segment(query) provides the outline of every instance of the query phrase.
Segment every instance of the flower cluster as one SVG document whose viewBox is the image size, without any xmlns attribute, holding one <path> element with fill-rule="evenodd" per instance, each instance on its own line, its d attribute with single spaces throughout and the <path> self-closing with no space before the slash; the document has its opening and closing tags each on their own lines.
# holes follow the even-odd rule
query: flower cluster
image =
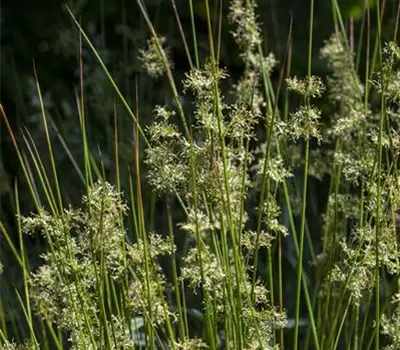
<svg viewBox="0 0 400 350">
<path fill-rule="evenodd" d="M 165 239 L 155 233 L 150 233 L 147 238 L 141 239 L 131 246 L 129 251 L 131 266 L 133 270 L 134 278 L 130 284 L 127 294 L 127 299 L 130 308 L 138 314 L 148 318 L 151 323 L 157 325 L 161 325 L 170 317 L 175 317 L 173 313 L 169 311 L 164 298 L 164 293 L 166 289 L 166 281 L 160 267 L 157 262 L 157 258 L 164 255 L 172 255 L 175 251 L 175 246 L 169 239 Z"/>
<path fill-rule="evenodd" d="M 400 104 L 400 72 L 397 68 L 397 65 L 400 61 L 400 49 L 398 45 L 394 42 L 386 43 L 383 53 L 383 61 L 381 70 L 377 73 L 373 83 L 379 93 L 385 97 L 388 101 Z"/>
<path fill-rule="evenodd" d="M 232 33 L 235 40 L 240 49 L 240 56 L 244 63 L 245 68 L 241 78 L 234 87 L 234 95 L 237 100 L 246 104 L 253 110 L 255 114 L 261 114 L 262 109 L 265 105 L 264 97 L 260 88 L 260 78 L 263 71 L 268 75 L 278 63 L 275 57 L 272 53 L 265 57 L 261 57 L 259 53 L 258 48 L 262 41 L 261 31 L 256 14 L 256 5 L 243 0 L 233 0 L 230 5 L 229 19 L 234 27 Z"/>
<path fill-rule="evenodd" d="M 163 75 L 165 72 L 165 62 L 171 67 L 173 66 L 172 62 L 170 58 L 170 50 L 166 46 L 166 37 L 160 37 L 156 39 L 152 38 L 147 41 L 147 45 L 145 49 L 139 49 L 139 59 L 143 67 L 148 74 L 152 77 L 156 78 Z"/>
<path fill-rule="evenodd" d="M 319 121 L 321 117 L 321 113 L 319 109 L 309 103 L 310 98 L 320 97 L 325 89 L 324 85 L 319 77 L 312 76 L 301 79 L 295 77 L 286 79 L 289 90 L 294 91 L 303 97 L 306 102 L 305 104 L 300 106 L 295 112 L 290 114 L 290 118 L 287 123 L 279 122 L 286 127 L 280 126 L 280 130 L 283 130 L 286 135 L 294 140 L 301 138 L 309 139 L 311 138 L 315 138 L 320 142 L 322 137 L 320 132 Z"/>
<path fill-rule="evenodd" d="M 148 166 L 148 177 L 151 185 L 161 193 L 165 193 L 179 191 L 187 186 L 189 169 L 189 157 L 187 143 L 186 139 L 180 134 L 175 124 L 171 123 L 170 119 L 174 114 L 163 107 L 157 106 L 154 111 L 156 117 L 154 122 L 148 129 L 152 146 L 145 151 L 147 156 L 145 161 Z"/>
<path fill-rule="evenodd" d="M 16 344 L 13 342 L 9 342 L 0 346 L 0 349 L 3 350 L 37 350 L 39 349 L 37 345 L 32 341 L 25 341 L 24 343 Z"/>
<path fill-rule="evenodd" d="M 242 0 L 233 0 L 230 4 L 230 11 L 229 18 L 231 22 L 235 25 L 235 29 L 232 32 L 233 37 L 241 48 L 242 52 L 248 52 L 253 50 L 256 46 L 262 42 L 261 31 L 257 22 L 256 13 L 255 15 L 256 6 L 246 2 Z"/>
<path fill-rule="evenodd" d="M 386 346 L 385 349 L 390 350 L 394 350 L 400 348 L 400 293 L 394 295 L 392 299 L 392 303 L 394 306 L 394 311 L 391 317 L 384 315 L 382 316 L 381 325 L 381 333 L 387 336 L 390 340 L 390 345 Z"/>
<path fill-rule="evenodd" d="M 73 349 L 96 349 L 101 342 L 102 334 L 101 327 L 99 323 L 100 312 L 99 297 L 103 293 L 99 280 L 105 278 L 112 278 L 117 283 L 123 278 L 126 272 L 125 255 L 123 248 L 124 237 L 125 233 L 121 219 L 125 214 L 127 207 L 121 199 L 121 194 L 115 191 L 111 185 L 105 182 L 99 182 L 90 189 L 87 195 L 83 197 L 83 209 L 67 209 L 60 215 L 51 215 L 43 210 L 34 216 L 22 218 L 22 227 L 25 232 L 31 234 L 37 232 L 43 235 L 49 244 L 50 250 L 42 255 L 44 263 L 32 274 L 30 279 L 31 293 L 36 312 L 45 319 L 54 321 L 60 327 L 69 333 L 69 340 Z M 112 315 L 108 322 L 124 324 L 123 320 Z M 124 344 L 132 348 L 133 344 L 124 339 Z M 115 350 L 123 343 L 111 345 Z M 109 327 L 117 328 L 110 324 Z"/>
</svg>

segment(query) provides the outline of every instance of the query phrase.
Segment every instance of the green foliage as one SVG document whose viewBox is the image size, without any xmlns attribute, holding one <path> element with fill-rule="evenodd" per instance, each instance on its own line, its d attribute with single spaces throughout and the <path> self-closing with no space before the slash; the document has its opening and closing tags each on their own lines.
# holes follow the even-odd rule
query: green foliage
<svg viewBox="0 0 400 350">
<path fill-rule="evenodd" d="M 370 42 L 355 49 L 353 33 L 348 36 L 345 10 L 332 0 L 334 32 L 321 48 L 319 58 L 327 66 L 327 74 L 319 76 L 313 58 L 314 1 L 310 7 L 307 72 L 291 74 L 292 31 L 283 55 L 265 54 L 259 7 L 252 1 L 232 0 L 226 8 L 189 0 L 188 23 L 181 22 L 180 7 L 172 1 L 189 69 L 183 74 L 174 58 L 174 41 L 157 33 L 150 14 L 152 3 L 137 2 L 152 35 L 135 53 L 136 64 L 154 80 L 148 87 L 164 81 L 161 97 L 144 85 L 136 84 L 138 104 L 140 90 L 155 94 L 133 109 L 106 66 L 109 62 L 104 33 L 88 35 L 70 11 L 80 35 L 66 46 L 79 48 L 80 69 L 76 113 L 76 140 L 72 142 L 59 122 L 54 122 L 52 100 L 43 93 L 37 74 L 31 84 L 37 91 L 36 102 L 43 142 L 24 129 L 19 139 L 2 104 L 0 113 L 23 175 L 10 189 L 15 227 L 0 222 L 0 229 L 20 273 L 21 283 L 10 292 L 22 313 L 18 320 L 0 312 L 0 349 L 214 349 L 303 349 L 372 348 L 398 349 L 400 341 L 399 278 L 400 273 L 399 232 L 400 182 L 398 170 L 400 86 L 398 82 L 400 49 L 393 40 L 383 45 L 381 36 L 372 36 L 371 26 L 360 26 L 360 39 L 367 34 Z M 240 74 L 221 64 L 224 43 L 229 41 L 220 29 L 224 17 L 229 19 L 229 27 L 241 66 Z M 91 119 L 95 110 L 106 110 L 113 115 L 112 127 L 107 127 L 109 140 L 94 147 L 96 137 Z M 81 184 L 80 201 L 69 193 L 69 175 L 56 165 L 65 152 Z M 42 240 L 40 258 L 32 265 L 28 242 L 33 239 Z M 198 24 L 206 20 L 208 51 L 200 52 Z M 12 273 L 10 258 L 2 259 L 0 274 Z M 29 195 L 34 209 L 30 215 L 21 206 Z M 375 7 L 380 15 L 381 3 L 371 4 L 361 12 L 366 15 Z M 132 88 L 128 78 L 123 91 L 129 96 Z M 192 29 L 190 42 L 182 25 Z M 325 195 L 312 194 L 325 186 Z M 81 48 L 82 37 L 91 50 Z M 120 32 L 133 36 L 125 25 Z M 114 92 L 119 101 L 109 104 Z M 70 149 L 77 143 L 79 156 Z M 57 149 L 55 135 L 62 147 Z"/>
</svg>

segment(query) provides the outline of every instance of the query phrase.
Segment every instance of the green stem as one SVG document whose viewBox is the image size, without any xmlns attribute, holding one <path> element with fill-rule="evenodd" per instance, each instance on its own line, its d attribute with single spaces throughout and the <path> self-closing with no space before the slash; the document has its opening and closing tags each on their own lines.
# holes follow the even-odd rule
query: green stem
<svg viewBox="0 0 400 350">
<path fill-rule="evenodd" d="M 301 282 L 302 278 L 303 268 L 303 259 L 305 228 L 306 208 L 307 182 L 308 177 L 309 155 L 309 139 L 306 139 L 305 152 L 305 158 L 303 184 L 302 210 L 301 217 L 300 241 L 299 250 L 298 262 L 297 269 L 296 298 L 295 311 L 295 319 L 294 340 L 294 344 L 293 349 L 297 350 L 298 346 L 299 317 L 300 311 Z"/>
</svg>

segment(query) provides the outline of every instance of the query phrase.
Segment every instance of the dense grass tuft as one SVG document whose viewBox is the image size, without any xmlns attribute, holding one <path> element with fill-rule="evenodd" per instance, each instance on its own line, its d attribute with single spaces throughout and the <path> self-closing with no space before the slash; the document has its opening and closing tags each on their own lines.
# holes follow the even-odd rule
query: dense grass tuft
<svg viewBox="0 0 400 350">
<path fill-rule="evenodd" d="M 121 183 L 118 119 L 115 115 L 115 185 L 106 177 L 102 164 L 97 164 L 88 145 L 87 119 L 83 85 L 83 63 L 81 55 L 81 87 L 77 105 L 83 161 L 78 171 L 86 187 L 79 205 L 69 206 L 54 156 L 53 140 L 37 77 L 36 82 L 50 167 L 46 166 L 28 131 L 18 141 L 2 106 L 1 115 L 15 149 L 36 209 L 34 214 L 19 213 L 19 184 L 14 187 L 17 232 L 8 232 L 2 222 L 0 228 L 22 273 L 22 287 L 14 290 L 25 318 L 12 327 L 1 317 L 0 341 L 1 349 L 262 349 L 400 349 L 400 343 L 400 237 L 398 213 L 400 204 L 400 178 L 398 174 L 400 82 L 400 49 L 395 40 L 385 43 L 381 39 L 381 4 L 376 4 L 377 34 L 372 38 L 369 25 L 361 27 L 360 39 L 367 34 L 370 42 L 354 47 L 354 37 L 349 36 L 336 0 L 332 0 L 334 31 L 319 52 L 319 58 L 313 57 L 314 1 L 310 0 L 307 72 L 301 76 L 290 76 L 291 31 L 280 63 L 272 53 L 265 53 L 262 28 L 254 1 L 232 0 L 229 6 L 229 26 L 244 68 L 239 78 L 229 79 L 229 68 L 221 67 L 219 60 L 223 15 L 214 16 L 208 0 L 204 8 L 208 31 L 209 56 L 203 60 L 198 55 L 196 24 L 192 15 L 190 48 L 179 20 L 178 10 L 174 7 L 190 68 L 181 81 L 177 81 L 167 39 L 156 32 L 143 1 L 137 2 L 152 36 L 138 54 L 144 70 L 154 79 L 165 78 L 171 89 L 172 103 L 154 106 L 152 123 L 145 127 L 121 93 L 98 53 L 71 12 L 71 17 L 109 80 L 121 104 L 127 111 L 135 131 L 132 141 L 134 162 L 128 166 L 128 181 Z M 157 230 L 149 222 L 142 185 L 143 176 L 159 199 L 163 214 L 163 227 Z M 39 268 L 31 269 L 24 243 L 24 234 L 41 236 L 46 246 Z M 321 60 L 330 70 L 325 77 L 314 76 L 312 63 Z M 28 329 L 26 342 L 17 345 L 9 334 L 18 334 L 18 327 Z M 314 196 L 313 191 L 326 186 L 326 195 Z M 364 19 L 370 20 L 370 9 L 366 6 Z M 12 236 L 19 236 L 19 246 L 15 246 Z M 0 273 L 9 266 L 0 264 Z M 144 146 L 144 159 L 138 156 Z"/>
</svg>

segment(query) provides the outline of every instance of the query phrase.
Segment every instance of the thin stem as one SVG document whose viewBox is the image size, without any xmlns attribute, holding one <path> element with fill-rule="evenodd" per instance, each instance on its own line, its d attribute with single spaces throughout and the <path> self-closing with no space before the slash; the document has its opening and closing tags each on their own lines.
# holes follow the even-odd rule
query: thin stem
<svg viewBox="0 0 400 350">
<path fill-rule="evenodd" d="M 303 269 L 303 261 L 304 239 L 306 220 L 307 191 L 308 178 L 309 158 L 309 150 L 310 142 L 308 137 L 305 144 L 305 157 L 304 166 L 303 183 L 302 206 L 301 221 L 299 254 L 298 258 L 297 273 L 296 304 L 295 305 L 295 319 L 294 340 L 294 344 L 293 349 L 297 350 L 298 346 L 298 341 L 299 323 L 301 288 L 301 284 Z M 309 36 L 308 57 L 308 72 L 307 70 L 308 80 L 311 76 L 312 58 L 313 31 L 314 13 L 314 0 L 310 0 Z M 309 99 L 307 99 L 306 103 L 309 104 Z"/>
</svg>

